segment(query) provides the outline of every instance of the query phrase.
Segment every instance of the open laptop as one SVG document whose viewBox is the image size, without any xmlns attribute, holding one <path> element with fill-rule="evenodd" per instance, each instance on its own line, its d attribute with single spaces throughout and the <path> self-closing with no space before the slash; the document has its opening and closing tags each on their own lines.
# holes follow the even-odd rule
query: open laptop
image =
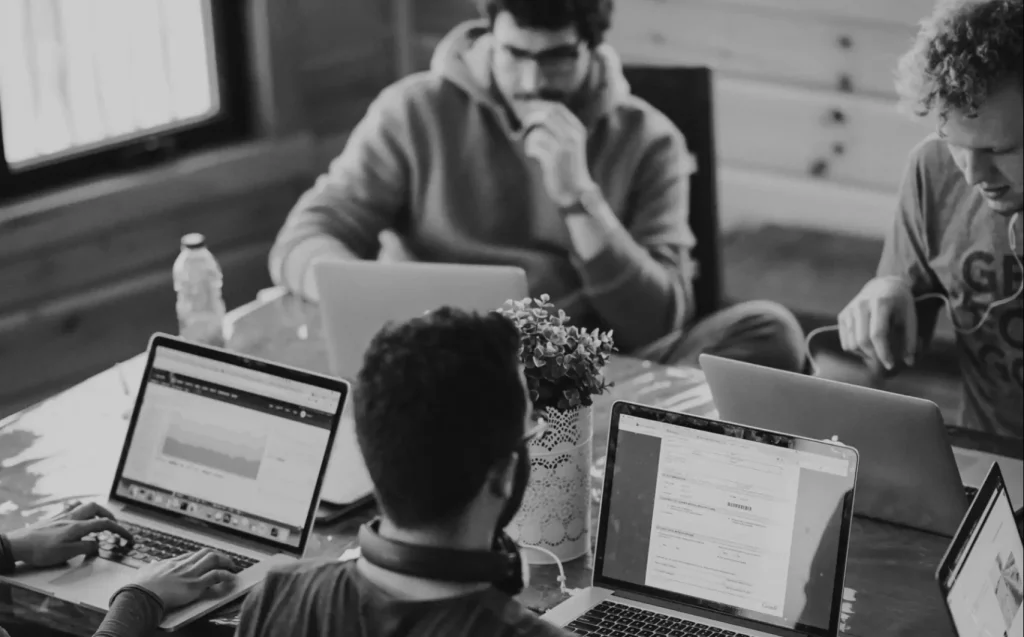
<svg viewBox="0 0 1024 637">
<path fill-rule="evenodd" d="M 362 366 L 365 353 L 372 339 L 387 322 L 408 320 L 445 305 L 483 313 L 499 308 L 508 300 L 520 300 L 528 295 L 527 278 L 522 268 L 504 266 L 414 263 L 390 263 L 371 261 L 338 261 L 317 263 L 314 270 L 331 372 L 352 382 Z M 354 423 L 349 410 L 343 418 L 338 440 L 331 457 L 323 499 L 333 504 L 346 505 L 365 498 L 372 492 L 372 485 L 356 442 Z"/>
<path fill-rule="evenodd" d="M 855 514 L 951 537 L 966 512 L 969 502 L 940 410 L 933 402 L 882 391 L 703 354 L 699 359 L 720 416 L 727 420 L 812 438 L 826 439 L 835 436 L 842 442 L 858 449 L 862 456 Z"/>
<path fill-rule="evenodd" d="M 617 401 L 612 411 L 592 586 L 546 613 L 545 619 L 579 634 L 780 636 L 838 636 L 859 455 L 854 448 Z"/>
<path fill-rule="evenodd" d="M 344 381 L 189 343 L 164 335 L 155 335 L 150 344 L 147 363 L 106 506 L 134 536 L 134 544 L 125 547 L 109 536 L 102 537 L 99 557 L 79 558 L 57 568 L 19 572 L 3 578 L 15 585 L 105 612 L 112 594 L 135 579 L 138 567 L 208 546 L 229 554 L 239 568 L 237 585 L 226 595 L 202 601 L 167 614 L 160 627 L 172 631 L 239 597 L 262 581 L 270 567 L 301 559 L 309 538 L 329 455 L 349 388 Z"/>
<path fill-rule="evenodd" d="M 936 572 L 936 578 L 955 630 L 956 637 L 1018 637 L 1024 633 L 1024 548 L 999 466 L 993 463 L 986 479 L 962 522 Z"/>
</svg>

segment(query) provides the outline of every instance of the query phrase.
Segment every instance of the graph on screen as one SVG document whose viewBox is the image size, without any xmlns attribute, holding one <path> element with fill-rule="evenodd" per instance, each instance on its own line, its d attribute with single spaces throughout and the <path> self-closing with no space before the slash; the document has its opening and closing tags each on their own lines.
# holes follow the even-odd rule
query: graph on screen
<svg viewBox="0 0 1024 637">
<path fill-rule="evenodd" d="M 258 477 L 266 446 L 266 437 L 177 419 L 169 426 L 162 447 L 162 455 L 174 458 L 222 472 L 253 480 Z"/>
</svg>

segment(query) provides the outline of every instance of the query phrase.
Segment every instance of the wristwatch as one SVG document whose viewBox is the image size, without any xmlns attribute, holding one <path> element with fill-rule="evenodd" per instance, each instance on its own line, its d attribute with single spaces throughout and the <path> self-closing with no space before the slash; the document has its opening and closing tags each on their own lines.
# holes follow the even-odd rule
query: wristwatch
<svg viewBox="0 0 1024 637">
<path fill-rule="evenodd" d="M 561 208 L 562 215 L 571 216 L 580 214 L 589 215 L 596 211 L 603 201 L 603 194 L 597 185 L 591 185 L 580 192 L 574 202 L 567 206 Z"/>
</svg>

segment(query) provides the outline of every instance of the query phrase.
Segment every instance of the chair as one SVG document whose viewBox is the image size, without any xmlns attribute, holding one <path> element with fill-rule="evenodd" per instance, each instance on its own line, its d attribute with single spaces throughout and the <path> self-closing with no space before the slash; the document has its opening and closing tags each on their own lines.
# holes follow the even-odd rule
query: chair
<svg viewBox="0 0 1024 637">
<path fill-rule="evenodd" d="M 698 168 L 691 180 L 689 223 L 696 238 L 696 246 L 692 255 L 698 264 L 698 274 L 694 284 L 696 319 L 704 317 L 720 308 L 722 291 L 721 257 L 718 222 L 717 186 L 711 70 L 701 67 L 646 67 L 634 66 L 625 68 L 625 74 L 634 95 L 643 99 L 665 114 L 685 136 L 690 152 L 695 156 Z"/>
</svg>

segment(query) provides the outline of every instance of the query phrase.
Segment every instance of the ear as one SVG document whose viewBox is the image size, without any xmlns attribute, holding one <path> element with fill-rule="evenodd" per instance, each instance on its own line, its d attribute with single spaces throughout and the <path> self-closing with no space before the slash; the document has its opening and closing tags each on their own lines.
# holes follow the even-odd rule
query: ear
<svg viewBox="0 0 1024 637">
<path fill-rule="evenodd" d="M 512 496 L 515 480 L 515 475 L 516 469 L 519 459 L 519 452 L 513 452 L 505 462 L 498 463 L 489 474 L 488 485 L 490 491 L 493 496 L 503 499 L 508 499 Z"/>
</svg>

